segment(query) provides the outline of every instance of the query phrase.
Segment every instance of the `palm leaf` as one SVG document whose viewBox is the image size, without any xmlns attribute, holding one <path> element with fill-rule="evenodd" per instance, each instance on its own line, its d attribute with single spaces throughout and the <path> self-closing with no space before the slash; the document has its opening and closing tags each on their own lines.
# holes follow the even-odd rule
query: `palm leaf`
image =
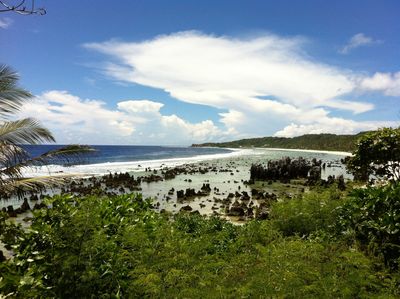
<svg viewBox="0 0 400 299">
<path fill-rule="evenodd" d="M 44 165 L 50 162 L 56 162 L 60 163 L 61 162 L 65 164 L 75 163 L 81 160 L 86 155 L 97 151 L 95 149 L 87 145 L 83 145 L 71 144 L 73 145 L 68 145 L 61 148 L 49 151 L 39 156 L 24 161 L 20 164 L 25 166 L 38 165 Z"/>
<path fill-rule="evenodd" d="M 65 184 L 67 180 L 72 178 L 76 178 L 78 176 L 75 174 L 68 174 L 70 175 L 49 176 L 45 176 L 30 178 L 25 178 L 15 179 L 7 181 L 2 184 L 2 188 L 0 193 L 4 196 L 9 196 L 15 193 L 19 197 L 21 197 L 28 192 L 51 188 Z"/>
<path fill-rule="evenodd" d="M 17 145 L 0 142 L 0 173 L 6 168 L 13 166 L 29 158 L 29 153 L 26 151 L 21 147 Z"/>
<path fill-rule="evenodd" d="M 21 172 L 21 168 L 16 167 L 14 166 L 30 157 L 29 154 L 22 148 L 18 146 L 11 144 L 7 144 L 3 142 L 0 145 L 0 189 L 11 180 L 17 179 L 22 176 Z"/>
<path fill-rule="evenodd" d="M 35 190 L 48 187 L 62 183 L 71 175 L 54 176 L 31 178 L 23 178 L 23 174 L 22 170 L 26 167 L 38 165 L 44 165 L 50 162 L 62 162 L 67 163 L 78 160 L 85 154 L 95 150 L 87 146 L 71 145 L 55 150 L 50 151 L 39 156 L 31 158 L 27 152 L 20 144 L 39 144 L 45 142 L 55 142 L 53 135 L 36 120 L 32 118 L 26 118 L 21 120 L 9 121 L 0 122 L 0 194 L 12 194 L 15 190 L 18 194 L 23 190 Z M 17 86 L 19 78 L 16 72 L 6 65 L 0 65 L 0 119 L 6 118 L 19 111 L 21 107 L 26 101 L 31 99 L 32 95 L 27 91 Z"/>
<path fill-rule="evenodd" d="M 16 84 L 19 78 L 16 72 L 9 67 L 5 65 L 0 65 L 0 117 L 7 117 L 11 114 L 18 112 L 23 104 L 28 100 L 32 98 L 32 95 L 27 91 L 17 86 Z"/>
<path fill-rule="evenodd" d="M 7 163 L 12 159 L 19 161 L 12 165 L 7 166 L 0 170 L 0 186 L 7 184 L 11 181 L 16 180 L 21 180 L 23 173 L 23 169 L 34 166 L 42 165 L 46 165 L 53 162 L 68 164 L 79 161 L 87 154 L 93 153 L 96 150 L 91 147 L 84 145 L 67 145 L 67 146 L 54 150 L 49 151 L 39 156 L 27 159 L 26 155 L 27 153 L 21 148 L 15 145 L 12 149 L 15 151 L 13 154 L 11 149 L 11 152 L 8 157 L 4 157 Z M 17 152 L 21 149 L 21 153 Z M 16 155 L 15 158 L 12 154 Z M 10 159 L 7 162 L 7 158 Z M 23 158 L 20 160 L 17 159 Z M 59 178 L 62 176 L 58 176 Z"/>
<path fill-rule="evenodd" d="M 26 118 L 21 120 L 11 121 L 7 121 L 0 125 L 0 142 L 15 144 L 27 143 L 32 144 L 36 144 L 44 142 L 54 142 L 55 140 L 50 131 L 40 125 L 40 124 L 37 120 L 30 118 Z"/>
</svg>

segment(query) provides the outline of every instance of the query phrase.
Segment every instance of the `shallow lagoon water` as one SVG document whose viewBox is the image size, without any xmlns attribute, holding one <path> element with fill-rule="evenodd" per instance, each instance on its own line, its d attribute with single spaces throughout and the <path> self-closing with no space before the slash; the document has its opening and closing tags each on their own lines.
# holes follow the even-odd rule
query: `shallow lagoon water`
<svg viewBox="0 0 400 299">
<path fill-rule="evenodd" d="M 162 159 L 88 164 L 69 167 L 58 165 L 53 165 L 28 169 L 26 174 L 31 176 L 55 174 L 56 176 L 61 170 L 63 174 L 78 174 L 82 176 L 96 176 L 118 172 L 128 172 L 136 177 L 150 175 L 154 170 L 158 171 L 162 169 L 180 166 L 188 168 L 215 168 L 216 172 L 185 174 L 178 175 L 174 179 L 147 183 L 142 181 L 140 193 L 146 198 L 151 197 L 159 210 L 163 209 L 175 213 L 182 207 L 188 205 L 202 214 L 211 214 L 215 211 L 219 213 L 221 204 L 217 201 L 224 199 L 230 193 L 246 191 L 250 194 L 251 188 L 243 183 L 250 178 L 250 168 L 252 164 L 265 164 L 268 160 L 279 159 L 287 156 L 293 158 L 302 157 L 308 159 L 315 158 L 333 167 L 326 167 L 322 174 L 322 179 L 332 175 L 338 175 L 343 174 L 347 179 L 352 177 L 346 173 L 340 161 L 347 153 L 335 153 L 308 151 L 271 149 L 256 149 L 234 149 L 229 152 L 188 157 Z M 191 188 L 199 191 L 204 183 L 209 184 L 212 190 L 208 196 L 194 197 L 187 201 L 179 202 L 176 195 L 176 191 Z M 276 184 L 270 185 L 265 184 L 263 190 L 279 194 L 282 190 L 282 185 L 279 189 Z M 291 185 L 287 184 L 284 189 L 287 194 L 297 193 L 302 186 Z M 1 206 L 12 205 L 16 207 L 20 205 L 21 201 L 14 199 L 0 202 Z M 48 194 L 59 193 L 57 190 L 49 190 Z M 167 192 L 173 188 L 175 190 L 172 195 Z"/>
<path fill-rule="evenodd" d="M 166 180 L 159 182 L 141 183 L 143 197 L 153 197 L 159 204 L 159 209 L 163 209 L 173 212 L 177 212 L 182 206 L 189 205 L 195 210 L 197 210 L 202 214 L 210 214 L 214 211 L 219 211 L 220 204 L 215 203 L 215 199 L 220 200 L 226 198 L 229 193 L 232 193 L 245 191 L 250 194 L 252 187 L 242 183 L 250 179 L 250 168 L 252 164 L 266 164 L 267 160 L 276 159 L 288 156 L 292 158 L 302 157 L 308 159 L 315 158 L 332 166 L 325 168 L 322 173 L 322 178 L 326 178 L 330 175 L 337 176 L 343 174 L 345 178 L 351 179 L 351 175 L 347 174 L 340 161 L 344 156 L 343 154 L 338 154 L 292 151 L 282 151 L 262 149 L 253 149 L 234 157 L 220 158 L 199 162 L 192 164 L 196 167 L 210 168 L 216 168 L 219 172 L 208 172 L 204 174 L 198 173 L 186 175 L 182 174 L 171 180 Z M 192 188 L 198 191 L 204 183 L 209 184 L 212 190 L 208 196 L 194 197 L 189 201 L 185 201 L 181 203 L 177 201 L 176 190 L 184 190 L 187 188 Z M 265 183 L 262 189 L 271 193 L 278 193 L 282 192 L 282 186 L 276 186 L 280 184 L 269 185 Z M 289 184 L 285 184 L 285 192 L 290 195 L 298 192 L 304 186 Z M 168 195 L 168 191 L 172 188 L 176 189 L 173 195 Z M 171 197 L 170 201 L 165 200 L 167 196 Z M 218 193 L 214 191 L 214 187 L 218 189 Z M 143 173 L 137 173 L 136 175 L 143 175 Z M 204 207 L 199 207 L 201 203 Z"/>
</svg>

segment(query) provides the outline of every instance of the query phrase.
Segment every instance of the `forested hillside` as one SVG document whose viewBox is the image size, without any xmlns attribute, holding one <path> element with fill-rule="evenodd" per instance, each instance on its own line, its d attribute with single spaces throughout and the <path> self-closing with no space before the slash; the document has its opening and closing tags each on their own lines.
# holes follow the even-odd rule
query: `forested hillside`
<svg viewBox="0 0 400 299">
<path fill-rule="evenodd" d="M 279 137 L 272 137 L 252 138 L 220 143 L 215 143 L 193 144 L 194 147 L 210 146 L 215 147 L 230 147 L 234 148 L 243 147 L 254 147 L 277 148 L 302 149 L 322 150 L 343 151 L 350 152 L 354 150 L 357 139 L 366 133 L 364 132 L 354 135 L 317 134 L 309 134 L 291 138 Z"/>
</svg>

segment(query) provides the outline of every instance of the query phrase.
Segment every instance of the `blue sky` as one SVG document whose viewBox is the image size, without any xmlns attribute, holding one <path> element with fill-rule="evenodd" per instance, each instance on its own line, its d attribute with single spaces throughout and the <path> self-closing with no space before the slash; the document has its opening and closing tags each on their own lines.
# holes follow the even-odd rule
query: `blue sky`
<svg viewBox="0 0 400 299">
<path fill-rule="evenodd" d="M 294 136 L 309 133 L 355 133 L 384 126 L 398 126 L 400 118 L 400 3 L 396 1 L 203 1 L 65 1 L 40 1 L 36 4 L 47 8 L 46 16 L 23 16 L 7 13 L 0 13 L 0 62 L 10 65 L 19 72 L 21 85 L 38 97 L 21 111 L 20 117 L 34 116 L 53 131 L 59 143 L 188 145 L 197 142 L 230 140 L 256 136 Z"/>
</svg>

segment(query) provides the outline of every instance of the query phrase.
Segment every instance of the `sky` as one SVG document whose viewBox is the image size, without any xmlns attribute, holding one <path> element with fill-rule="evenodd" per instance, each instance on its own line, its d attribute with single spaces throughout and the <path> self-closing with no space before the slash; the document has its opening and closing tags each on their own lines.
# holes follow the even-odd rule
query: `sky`
<svg viewBox="0 0 400 299">
<path fill-rule="evenodd" d="M 271 136 L 289 137 L 318 133 L 351 134 L 387 126 L 397 127 L 400 122 L 400 1 L 349 0 L 345 1 L 303 0 L 296 1 L 238 0 L 172 0 L 98 1 L 36 0 L 36 6 L 46 8 L 47 14 L 23 16 L 11 13 L 0 13 L 0 63 L 7 64 L 20 74 L 19 84 L 34 95 L 35 99 L 24 106 L 17 117 L 34 117 L 53 132 L 58 143 L 153 145 L 189 145 L 193 143 L 226 141 L 252 137 Z"/>
</svg>

